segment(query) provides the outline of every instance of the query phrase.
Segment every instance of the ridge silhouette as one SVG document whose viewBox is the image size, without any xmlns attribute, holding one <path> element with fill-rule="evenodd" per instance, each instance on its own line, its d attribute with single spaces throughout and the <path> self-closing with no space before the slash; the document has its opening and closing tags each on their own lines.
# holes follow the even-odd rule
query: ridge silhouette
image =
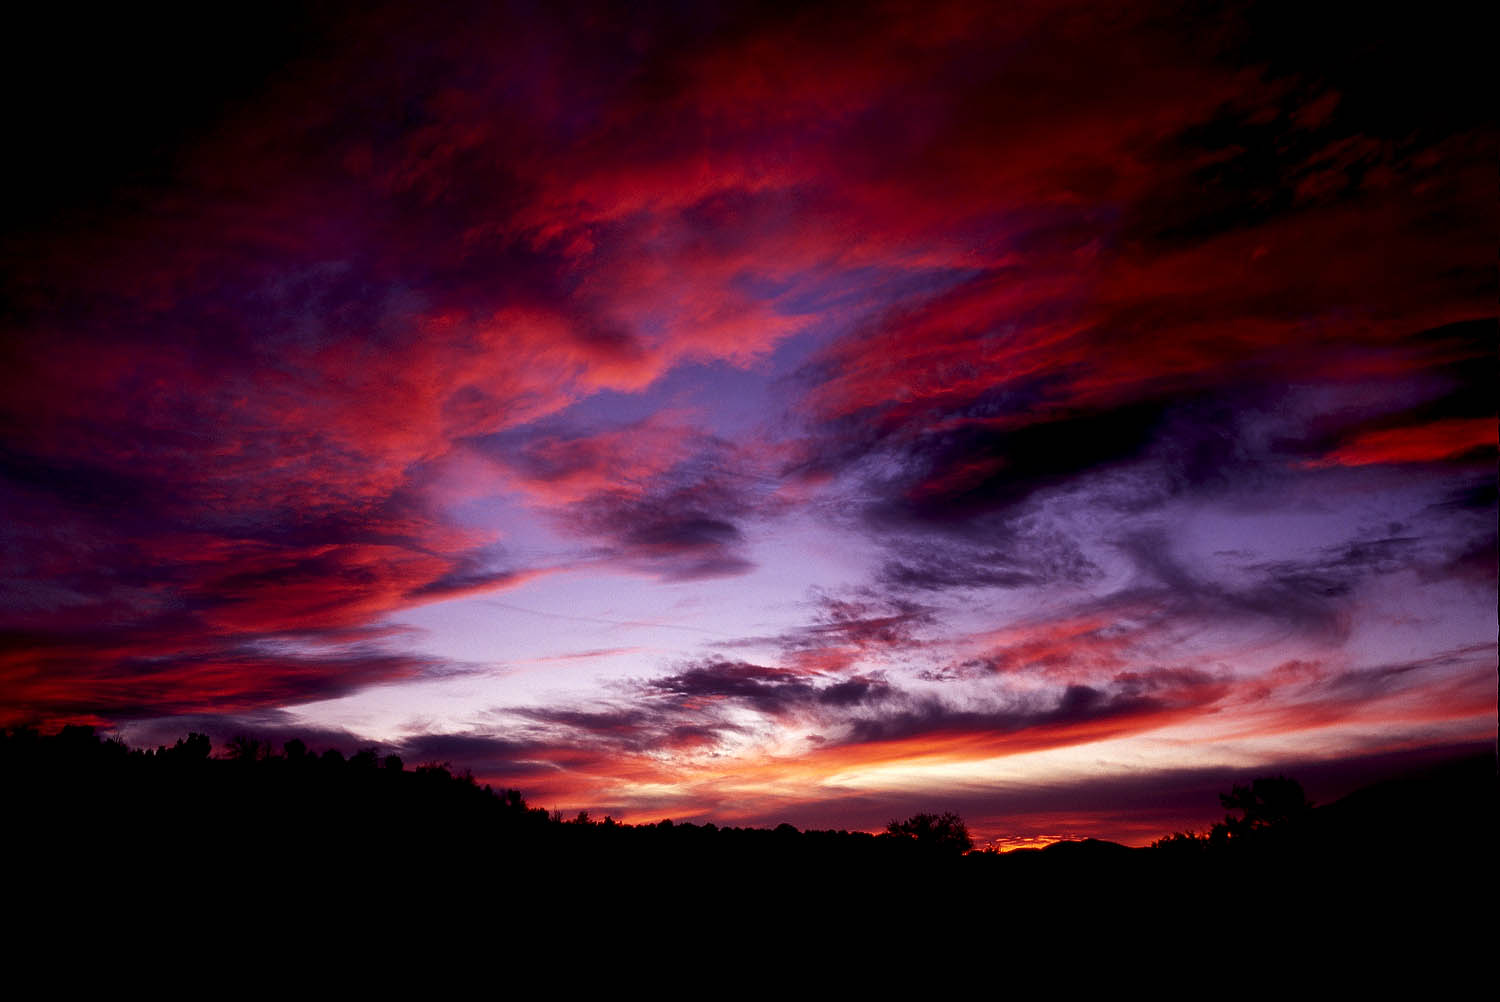
<svg viewBox="0 0 1500 1002">
<path fill-rule="evenodd" d="M 78 902 L 114 902 L 167 914 L 213 902 L 219 910 L 248 907 L 269 922 L 277 915 L 432 913 L 485 901 L 509 922 L 574 924 L 589 908 L 675 920 L 692 901 L 733 918 L 831 902 L 852 916 L 941 916 L 940 923 L 985 924 L 1000 904 L 1046 926 L 1124 904 L 1164 918 L 1180 907 L 1206 908 L 1236 924 L 1311 922 L 1308 901 L 1366 922 L 1399 907 L 1444 915 L 1453 897 L 1495 888 L 1496 780 L 1493 757 L 1469 758 L 1359 790 L 1328 805 L 1312 806 L 1294 780 L 1273 776 L 1223 794 L 1226 820 L 1206 833 L 1176 832 L 1143 849 L 1090 839 L 1004 853 L 971 850 L 963 820 L 954 814 L 917 814 L 880 834 L 685 823 L 626 824 L 581 813 L 567 820 L 530 805 L 518 790 L 490 788 L 440 762 L 408 765 L 376 750 L 316 753 L 298 738 L 275 747 L 250 737 L 233 739 L 216 758 L 208 737 L 196 733 L 154 749 L 134 749 L 85 727 L 69 726 L 50 736 L 24 729 L 0 731 L 0 779 L 7 858 L 16 862 L 11 901 L 65 909 Z"/>
</svg>

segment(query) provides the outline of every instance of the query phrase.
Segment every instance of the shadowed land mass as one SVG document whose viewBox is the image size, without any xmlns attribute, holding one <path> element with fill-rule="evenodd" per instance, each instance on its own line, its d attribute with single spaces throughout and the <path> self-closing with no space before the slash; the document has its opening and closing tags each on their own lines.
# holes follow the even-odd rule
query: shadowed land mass
<svg viewBox="0 0 1500 1002">
<path fill-rule="evenodd" d="M 552 907 L 602 923 L 673 902 L 672 931 L 759 907 L 783 910 L 756 935 L 821 945 L 828 927 L 1038 929 L 1121 928 L 1158 900 L 1176 929 L 1283 891 L 1278 907 L 1316 915 L 1329 871 L 1378 889 L 1390 869 L 1446 866 L 1469 829 L 1445 796 L 1319 836 L 1309 881 L 1223 876 L 1287 835 L 1172 840 L 1157 852 L 1074 845 L 1032 854 L 930 860 L 917 846 L 953 811 L 977 844 L 1013 848 L 1088 836 L 1139 846 L 1213 819 L 1230 784 L 1285 773 L 1323 804 L 1375 779 L 1496 741 L 1498 337 L 1493 56 L 1467 5 L 925 0 L 921 3 L 232 1 L 212 4 L 8 4 L 3 93 L 9 185 L 0 188 L 0 728 L 90 726 L 162 753 L 50 770 L 3 813 L 16 893 L 118 918 L 169 900 L 217 929 L 254 903 L 301 929 L 376 915 L 383 930 L 450 928 L 439 899 L 501 915 Z M 607 813 L 629 825 L 540 820 L 532 805 Z M 911 823 L 914 847 L 876 833 Z M 521 802 L 454 778 L 465 769 Z"/>
<path fill-rule="evenodd" d="M 886 832 L 747 828 L 685 823 L 625 824 L 531 807 L 519 791 L 493 789 L 437 763 L 408 768 L 396 755 L 315 753 L 299 740 L 287 741 L 280 752 L 254 739 L 239 739 L 215 758 L 209 739 L 197 733 L 148 751 L 102 738 L 88 727 L 68 727 L 50 736 L 22 729 L 0 732 L 0 771 L 18 902 L 127 902 L 131 908 L 226 909 L 244 904 L 339 913 L 363 907 L 435 907 L 459 899 L 527 902 L 542 915 L 593 902 L 600 907 L 657 910 L 708 897 L 729 910 L 802 900 L 941 910 L 951 921 L 986 921 L 996 903 L 1055 918 L 1116 908 L 1227 910 L 1239 920 L 1316 909 L 1352 914 L 1369 905 L 1388 915 L 1396 902 L 1440 910 L 1484 895 L 1495 887 L 1496 771 L 1493 756 L 1462 758 L 1363 789 L 1326 806 L 1311 805 L 1293 778 L 1264 778 L 1224 793 L 1225 820 L 1207 832 L 1177 832 L 1141 849 L 1091 839 L 1009 852 L 973 851 L 961 818 L 948 812 L 892 821 Z"/>
</svg>

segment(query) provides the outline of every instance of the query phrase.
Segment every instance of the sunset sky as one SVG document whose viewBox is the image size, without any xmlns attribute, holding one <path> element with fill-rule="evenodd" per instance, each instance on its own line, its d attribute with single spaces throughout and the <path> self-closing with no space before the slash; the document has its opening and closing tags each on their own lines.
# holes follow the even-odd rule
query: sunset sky
<svg viewBox="0 0 1500 1002">
<path fill-rule="evenodd" d="M 398 752 L 410 764 L 439 761 L 572 814 L 872 830 L 917 810 L 956 810 L 996 846 L 1091 835 L 1136 844 L 1214 818 L 1227 780 L 1284 771 L 1325 799 L 1418 762 L 1495 743 L 1497 708 L 1497 150 L 1486 34 L 1449 18 L 1292 4 L 1048 3 L 231 5 L 206 13 L 22 14 L 5 45 L 8 182 L 0 208 L 0 726 L 89 723 L 149 746 L 196 731 Z"/>
</svg>

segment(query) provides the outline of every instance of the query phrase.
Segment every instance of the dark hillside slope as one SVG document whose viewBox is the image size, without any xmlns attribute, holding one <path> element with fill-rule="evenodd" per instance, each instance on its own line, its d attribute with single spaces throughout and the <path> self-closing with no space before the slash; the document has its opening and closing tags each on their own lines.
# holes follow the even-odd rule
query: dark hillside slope
<svg viewBox="0 0 1500 1002">
<path fill-rule="evenodd" d="M 511 917 L 517 901 L 530 921 L 574 921 L 579 914 L 704 914 L 726 921 L 753 913 L 835 914 L 856 922 L 926 922 L 981 930 L 1000 914 L 1024 914 L 1036 928 L 1075 922 L 1080 914 L 1132 913 L 1169 920 L 1185 907 L 1240 923 L 1315 924 L 1335 913 L 1374 924 L 1406 926 L 1414 914 L 1448 914 L 1454 905 L 1495 889 L 1496 782 L 1493 760 L 1470 759 L 1369 788 L 1296 818 L 1231 840 L 1192 839 L 1143 850 L 1092 840 L 1006 854 L 959 853 L 915 839 L 855 832 L 754 829 L 687 824 L 631 825 L 547 816 L 514 791 L 495 791 L 436 766 L 409 769 L 393 758 L 312 754 L 297 741 L 278 754 L 249 742 L 231 749 L 237 758 L 211 758 L 207 740 L 194 735 L 170 747 L 140 752 L 72 727 L 52 737 L 23 731 L 0 734 L 0 786 L 12 901 L 167 910 L 244 908 L 312 914 L 440 913 L 457 904 L 488 907 Z"/>
</svg>

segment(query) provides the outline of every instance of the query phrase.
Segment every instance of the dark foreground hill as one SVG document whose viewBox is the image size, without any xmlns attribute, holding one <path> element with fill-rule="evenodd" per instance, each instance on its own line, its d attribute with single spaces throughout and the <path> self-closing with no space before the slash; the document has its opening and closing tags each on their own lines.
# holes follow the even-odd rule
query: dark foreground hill
<svg viewBox="0 0 1500 1002">
<path fill-rule="evenodd" d="M 1090 840 L 1004 854 L 954 852 L 951 845 L 896 835 L 684 824 L 631 825 L 550 816 L 513 791 L 496 791 L 440 767 L 405 768 L 399 759 L 312 753 L 295 741 L 275 756 L 249 742 L 231 758 L 211 758 L 207 739 L 194 735 L 171 747 L 142 752 L 73 727 L 51 737 L 21 730 L 0 735 L 0 786 L 11 911 L 157 916 L 153 921 L 272 924 L 438 921 L 476 913 L 509 929 L 707 929 L 773 923 L 778 927 L 859 929 L 933 937 L 956 934 L 1113 935 L 1166 922 L 1175 935 L 1215 942 L 1231 928 L 1294 938 L 1353 923 L 1371 931 L 1424 928 L 1487 937 L 1494 929 L 1489 901 L 1495 890 L 1496 774 L 1493 756 L 1460 761 L 1284 817 L 1250 801 L 1240 826 L 1218 826 L 1213 836 L 1175 836 L 1143 850 Z M 1464 917 L 1478 903 L 1483 921 L 1477 926 Z"/>
</svg>

